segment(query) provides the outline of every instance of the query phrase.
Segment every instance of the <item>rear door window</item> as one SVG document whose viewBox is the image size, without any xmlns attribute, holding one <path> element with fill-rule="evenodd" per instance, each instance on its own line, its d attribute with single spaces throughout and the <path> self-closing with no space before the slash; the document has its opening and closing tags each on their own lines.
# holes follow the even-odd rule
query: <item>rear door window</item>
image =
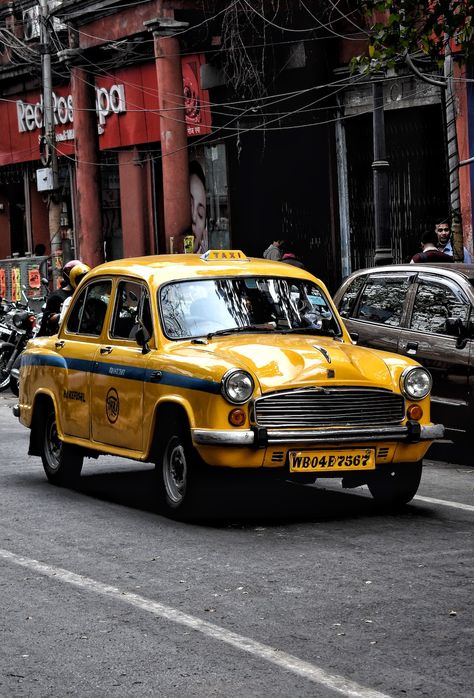
<svg viewBox="0 0 474 698">
<path fill-rule="evenodd" d="M 362 293 L 354 315 L 357 319 L 392 326 L 400 326 L 402 319 L 405 300 L 409 289 L 412 277 L 411 275 L 385 275 L 380 274 L 370 276 Z"/>
<path fill-rule="evenodd" d="M 81 292 L 77 299 L 74 299 L 74 304 L 71 312 L 68 317 L 67 326 L 67 332 L 81 335 L 96 336 L 100 336 L 106 315 L 112 288 L 112 282 L 109 280 L 103 280 L 89 283 Z"/>
</svg>

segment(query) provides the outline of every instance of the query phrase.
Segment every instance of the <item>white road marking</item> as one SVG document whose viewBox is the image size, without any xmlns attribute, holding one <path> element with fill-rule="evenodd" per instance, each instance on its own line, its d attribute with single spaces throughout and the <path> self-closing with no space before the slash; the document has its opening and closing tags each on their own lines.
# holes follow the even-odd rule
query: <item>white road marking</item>
<svg viewBox="0 0 474 698">
<path fill-rule="evenodd" d="M 139 608 L 165 620 L 190 628 L 211 638 L 228 644 L 239 650 L 270 662 L 301 677 L 352 698 L 391 698 L 387 695 L 362 686 L 341 676 L 327 672 L 317 666 L 274 648 L 216 625 L 163 604 L 63 569 L 45 564 L 33 559 L 21 556 L 7 550 L 0 549 L 0 557 L 9 562 L 21 566 L 58 581 L 72 585 L 90 592 L 103 595 Z"/>
<path fill-rule="evenodd" d="M 420 501 L 432 504 L 438 504 L 440 505 L 467 511 L 474 512 L 474 506 L 457 502 L 427 497 L 416 495 L 414 499 Z"/>
</svg>

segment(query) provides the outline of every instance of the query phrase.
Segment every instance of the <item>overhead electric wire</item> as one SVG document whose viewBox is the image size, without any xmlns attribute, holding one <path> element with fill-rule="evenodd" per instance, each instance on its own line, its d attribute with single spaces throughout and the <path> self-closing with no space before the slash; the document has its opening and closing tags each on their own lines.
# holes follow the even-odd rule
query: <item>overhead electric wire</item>
<svg viewBox="0 0 474 698">
<path fill-rule="evenodd" d="M 217 128 L 215 132 L 201 137 L 188 144 L 169 153 L 164 154 L 157 151 L 158 155 L 152 155 L 153 150 L 147 149 L 137 151 L 142 154 L 151 155 L 150 160 L 157 161 L 181 151 L 193 148 L 202 143 L 209 145 L 216 143 L 221 143 L 227 140 L 261 130 L 257 125 L 252 127 L 236 128 L 233 133 L 215 138 L 216 133 L 220 133 L 221 128 Z M 326 126 L 341 120 L 344 121 L 373 113 L 373 108 L 371 107 L 366 110 L 349 115 L 341 114 L 334 118 L 321 122 L 313 122 L 297 126 L 296 128 Z M 116 167 L 115 163 L 108 163 L 80 161 L 84 164 L 97 166 L 112 167 Z M 415 95 L 421 91 L 421 88 L 401 99 L 410 99 Z M 75 157 L 59 153 L 59 155 L 73 161 L 77 161 Z M 288 127 L 280 127 L 273 130 L 288 130 L 295 127 L 293 125 Z M 298 108 L 286 116 L 290 116 L 299 112 Z M 107 152 L 120 152 L 111 149 Z M 270 123 L 281 119 L 277 118 Z"/>
<path fill-rule="evenodd" d="M 251 11 L 262 19 L 270 26 L 277 29 L 282 32 L 303 33 L 311 32 L 312 31 L 316 31 L 318 27 L 313 27 L 302 29 L 291 28 L 276 24 L 276 23 L 268 19 L 264 14 L 260 13 L 257 9 L 252 6 L 248 0 L 240 0 L 240 2 L 244 3 Z M 320 21 L 320 20 L 313 16 L 313 17 L 318 23 L 320 28 L 324 28 L 332 33 L 335 33 Z M 336 33 L 337 37 L 339 35 Z"/>
<path fill-rule="evenodd" d="M 345 40 L 356 41 L 361 41 L 360 37 L 354 37 L 351 35 L 347 35 L 337 32 L 329 25 L 323 24 L 311 11 L 306 5 L 303 0 L 300 0 L 300 4 L 313 19 L 319 23 L 321 27 L 325 29 L 335 36 L 336 38 L 340 38 Z"/>
</svg>

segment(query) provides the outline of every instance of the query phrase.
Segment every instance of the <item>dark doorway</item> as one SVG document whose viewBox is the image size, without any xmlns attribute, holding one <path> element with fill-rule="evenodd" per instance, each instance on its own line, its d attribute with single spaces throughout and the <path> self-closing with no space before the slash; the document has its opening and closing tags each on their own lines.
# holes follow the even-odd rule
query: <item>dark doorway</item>
<svg viewBox="0 0 474 698">
<path fill-rule="evenodd" d="M 248 255 L 262 257 L 263 252 L 274 239 L 285 239 L 293 243 L 307 269 L 320 278 L 333 290 L 336 282 L 340 277 L 340 262 L 339 245 L 335 243 L 333 228 L 331 224 L 329 145 L 331 136 L 325 125 L 310 128 L 294 129 L 275 134 L 246 134 L 229 154 L 232 210 L 232 245 L 241 249 Z"/>
<path fill-rule="evenodd" d="M 449 186 L 446 169 L 445 146 L 441 108 L 437 105 L 417 108 L 386 110 L 385 117 L 387 158 L 390 164 L 389 184 L 390 190 L 390 221 L 394 262 L 399 263 L 409 261 L 414 253 L 419 251 L 422 232 L 432 227 L 436 218 L 447 215 L 449 211 Z M 352 270 L 373 266 L 375 245 L 373 211 L 372 150 L 372 117 L 370 113 L 346 120 L 346 132 L 351 236 Z"/>
</svg>

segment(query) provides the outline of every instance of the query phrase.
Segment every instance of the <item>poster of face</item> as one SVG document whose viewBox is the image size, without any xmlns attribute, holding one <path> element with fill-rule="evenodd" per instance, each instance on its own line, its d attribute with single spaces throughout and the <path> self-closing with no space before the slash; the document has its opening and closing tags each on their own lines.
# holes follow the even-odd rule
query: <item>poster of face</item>
<svg viewBox="0 0 474 698">
<path fill-rule="evenodd" d="M 229 209 L 225 147 L 222 143 L 214 146 L 203 145 L 189 148 L 189 175 L 191 226 L 175 243 L 173 249 L 180 252 L 202 254 L 210 249 L 229 249 L 230 245 L 229 220 Z"/>
<path fill-rule="evenodd" d="M 206 182 L 203 168 L 197 160 L 191 160 L 189 167 L 190 189 L 191 219 L 191 225 L 193 238 L 193 252 L 200 254 L 204 253 L 209 249 L 208 230 L 207 199 L 206 194 Z"/>
</svg>

